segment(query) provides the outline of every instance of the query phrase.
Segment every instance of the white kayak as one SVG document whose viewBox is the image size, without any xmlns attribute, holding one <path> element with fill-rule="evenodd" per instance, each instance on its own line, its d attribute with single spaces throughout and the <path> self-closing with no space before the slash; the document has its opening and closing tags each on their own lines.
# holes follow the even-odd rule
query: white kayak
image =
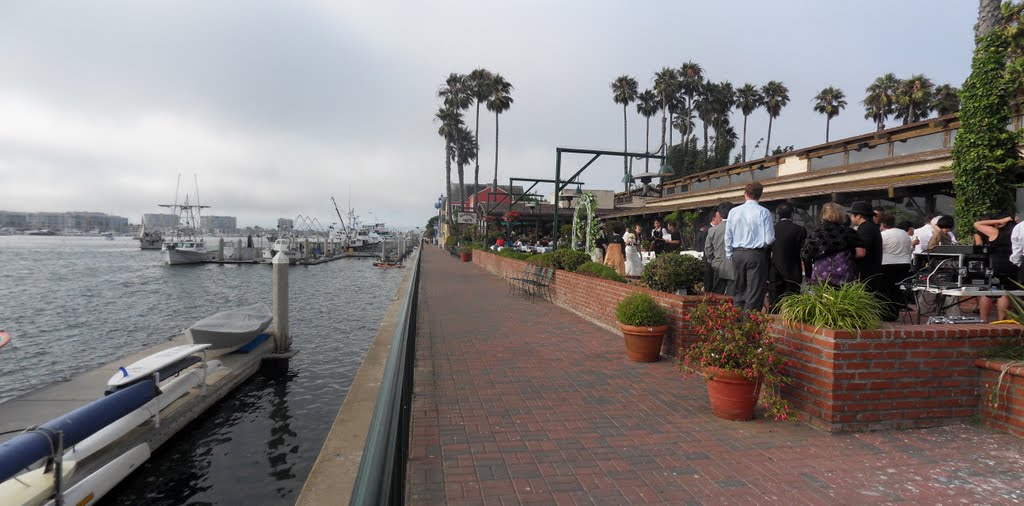
<svg viewBox="0 0 1024 506">
<path fill-rule="evenodd" d="M 48 499 L 54 492 L 54 471 L 46 472 L 44 467 L 39 467 L 7 480 L 0 484 L 0 504 L 7 505 L 24 505 L 29 504 L 34 505 L 39 504 Z M 64 460 L 62 464 L 62 476 L 65 481 L 70 478 L 77 465 L 76 461 Z"/>
<path fill-rule="evenodd" d="M 145 378 L 192 355 L 203 351 L 211 346 L 207 344 L 192 344 L 172 347 L 148 356 L 125 367 L 121 367 L 110 379 L 107 384 L 108 391 L 129 385 L 140 379 Z M 162 377 L 161 382 L 167 379 Z"/>
<path fill-rule="evenodd" d="M 266 330 L 272 320 L 272 314 L 265 304 L 257 304 L 218 313 L 198 321 L 187 330 L 187 335 L 191 337 L 193 343 L 210 345 L 210 352 L 212 356 L 228 353 L 244 346 Z"/>
<path fill-rule="evenodd" d="M 149 445 L 144 442 L 116 458 L 68 489 L 64 494 L 64 504 L 82 506 L 94 504 L 115 486 L 147 460 L 151 455 Z M 50 506 L 56 503 L 52 500 L 45 504 Z"/>
</svg>

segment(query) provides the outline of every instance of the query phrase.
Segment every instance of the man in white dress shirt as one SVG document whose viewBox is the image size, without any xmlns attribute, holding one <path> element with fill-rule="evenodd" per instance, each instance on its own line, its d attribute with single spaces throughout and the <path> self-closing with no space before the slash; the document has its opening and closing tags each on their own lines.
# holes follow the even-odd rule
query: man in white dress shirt
<svg viewBox="0 0 1024 506">
<path fill-rule="evenodd" d="M 770 266 L 769 257 L 769 249 L 775 239 L 774 224 L 771 213 L 757 203 L 763 192 L 763 186 L 757 181 L 746 185 L 744 189 L 745 202 L 729 211 L 725 234 L 725 257 L 732 260 L 734 272 L 734 306 L 752 310 L 760 310 L 764 307 Z"/>
</svg>

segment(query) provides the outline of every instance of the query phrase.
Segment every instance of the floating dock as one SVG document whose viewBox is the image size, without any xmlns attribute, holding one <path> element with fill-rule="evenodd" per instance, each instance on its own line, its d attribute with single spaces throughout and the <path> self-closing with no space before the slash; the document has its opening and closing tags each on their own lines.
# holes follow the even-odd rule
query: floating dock
<svg viewBox="0 0 1024 506">
<path fill-rule="evenodd" d="M 64 487 L 68 488 L 120 455 L 143 443 L 148 443 L 150 450 L 154 451 L 202 413 L 227 395 L 235 388 L 259 370 L 264 359 L 273 353 L 274 343 L 272 338 L 264 341 L 249 353 L 230 353 L 216 358 L 224 363 L 222 367 L 207 378 L 206 384 L 195 387 L 160 412 L 158 426 L 155 418 L 151 418 L 122 437 L 79 463 L 71 477 L 65 482 Z M 49 385 L 0 404 L 0 432 L 17 431 L 49 421 L 103 397 L 108 379 L 117 372 L 118 368 L 165 349 L 187 343 L 184 334 L 165 342 L 74 376 L 70 380 Z M 0 442 L 6 441 L 19 433 L 0 435 Z"/>
</svg>

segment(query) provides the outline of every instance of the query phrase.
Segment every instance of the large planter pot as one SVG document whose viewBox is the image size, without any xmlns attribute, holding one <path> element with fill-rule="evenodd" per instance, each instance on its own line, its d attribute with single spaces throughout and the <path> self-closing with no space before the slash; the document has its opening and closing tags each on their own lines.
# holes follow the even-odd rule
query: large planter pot
<svg viewBox="0 0 1024 506">
<path fill-rule="evenodd" d="M 471 252 L 469 253 L 459 253 L 460 258 L 462 262 L 471 262 L 472 258 L 472 254 Z"/>
<path fill-rule="evenodd" d="M 667 325 L 656 326 L 654 327 L 632 326 L 619 323 L 620 328 L 623 332 L 628 360 L 640 362 L 653 362 L 659 359 L 664 336 L 668 329 Z"/>
<path fill-rule="evenodd" d="M 705 370 L 705 376 L 709 378 L 707 384 L 709 397 L 713 414 L 717 417 L 728 420 L 743 421 L 751 419 L 760 393 L 760 383 L 752 381 L 737 373 L 708 366 Z"/>
</svg>

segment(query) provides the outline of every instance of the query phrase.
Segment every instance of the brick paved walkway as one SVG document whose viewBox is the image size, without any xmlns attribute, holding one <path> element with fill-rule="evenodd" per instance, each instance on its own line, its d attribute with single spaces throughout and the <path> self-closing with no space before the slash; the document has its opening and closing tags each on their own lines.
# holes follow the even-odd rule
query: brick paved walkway
<svg viewBox="0 0 1024 506">
<path fill-rule="evenodd" d="M 408 492 L 410 504 L 691 504 L 789 503 L 794 504 L 907 502 L 918 503 L 1015 503 L 1024 501 L 1024 440 L 971 425 L 918 430 L 829 435 L 799 423 L 729 422 L 711 417 L 703 381 L 691 378 L 683 380 L 670 360 L 647 364 L 627 362 L 621 338 L 545 301 L 531 302 L 507 295 L 505 282 L 428 245 L 423 253 Z"/>
</svg>

